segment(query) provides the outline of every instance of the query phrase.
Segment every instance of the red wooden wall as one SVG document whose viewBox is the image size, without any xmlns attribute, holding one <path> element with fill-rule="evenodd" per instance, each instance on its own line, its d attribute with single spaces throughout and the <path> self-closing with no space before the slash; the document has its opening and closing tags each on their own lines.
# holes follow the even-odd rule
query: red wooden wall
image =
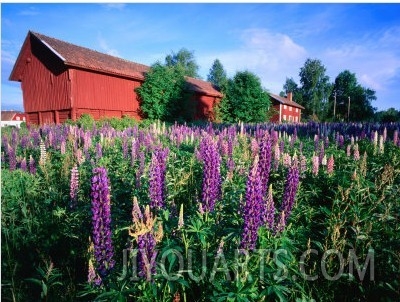
<svg viewBox="0 0 400 302">
<path fill-rule="evenodd" d="M 278 103 L 274 102 L 273 107 L 277 110 L 277 114 L 273 116 L 270 120 L 272 122 L 279 122 L 279 117 L 280 107 L 281 105 L 281 122 L 292 122 L 296 123 L 297 122 L 301 122 L 301 109 L 293 106 L 286 105 L 286 109 L 285 110 L 285 105 Z M 297 116 L 297 121 L 296 119 Z"/>
<path fill-rule="evenodd" d="M 296 107 L 294 107 L 287 105 L 286 106 L 282 104 L 282 116 L 281 114 L 282 121 L 293 122 L 300 122 L 301 114 L 301 109 Z M 297 121 L 296 119 L 297 117 Z"/>
<path fill-rule="evenodd" d="M 194 119 L 197 120 L 214 120 L 215 116 L 214 115 L 213 109 L 215 104 L 219 101 L 219 98 L 212 96 L 204 95 L 197 93 L 193 96 L 192 100 L 195 102 L 196 106 L 195 114 Z"/>
<path fill-rule="evenodd" d="M 68 86 L 69 86 L 67 69 L 62 64 L 59 59 L 53 53 L 43 46 L 36 40 L 30 38 L 27 42 L 28 44 L 27 51 L 23 54 L 25 66 L 23 76 L 21 80 L 21 86 L 23 94 L 24 105 L 24 109 L 27 114 L 27 121 L 35 123 L 55 122 L 54 114 L 56 110 L 63 110 L 71 108 L 68 98 Z M 40 120 L 38 112 L 43 111 L 43 120 Z"/>
<path fill-rule="evenodd" d="M 111 117 L 121 117 L 125 114 L 139 119 L 139 102 L 135 89 L 142 84 L 139 80 L 128 79 L 107 74 L 98 73 L 90 71 L 78 69 L 70 69 L 69 72 L 72 84 L 71 91 L 71 100 L 73 111 L 73 118 L 79 118 L 79 116 L 85 113 L 91 114 L 96 119 L 106 116 Z"/>
</svg>

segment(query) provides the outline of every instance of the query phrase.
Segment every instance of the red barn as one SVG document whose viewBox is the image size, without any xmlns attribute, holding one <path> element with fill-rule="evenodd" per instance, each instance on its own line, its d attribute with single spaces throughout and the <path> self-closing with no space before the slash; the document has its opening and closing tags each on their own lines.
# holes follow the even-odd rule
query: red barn
<svg viewBox="0 0 400 302">
<path fill-rule="evenodd" d="M 150 67 L 75 45 L 37 33 L 29 31 L 10 76 L 10 80 L 21 82 L 21 87 L 23 94 L 23 104 L 27 119 L 27 123 L 41 124 L 50 123 L 61 123 L 68 119 L 75 120 L 85 113 L 90 114 L 96 119 L 103 117 L 121 117 L 125 115 L 140 119 L 139 110 L 139 100 L 135 90 L 143 83 L 146 73 Z M 195 103 L 194 119 L 212 119 L 212 106 L 221 99 L 222 95 L 208 82 L 192 78 L 187 78 L 189 88 L 193 94 L 192 99 Z"/>
<path fill-rule="evenodd" d="M 277 111 L 278 113 L 271 118 L 271 122 L 281 122 L 285 121 L 290 122 L 301 122 L 301 110 L 305 108 L 292 100 L 292 92 L 289 92 L 286 98 L 273 94 L 269 94 L 272 105 Z"/>
</svg>

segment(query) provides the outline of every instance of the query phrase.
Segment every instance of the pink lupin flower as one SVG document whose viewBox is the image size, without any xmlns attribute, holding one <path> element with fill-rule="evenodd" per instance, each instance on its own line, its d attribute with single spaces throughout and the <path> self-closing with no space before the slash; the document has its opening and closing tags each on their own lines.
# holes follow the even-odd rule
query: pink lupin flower
<svg viewBox="0 0 400 302">
<path fill-rule="evenodd" d="M 183 213 L 183 202 L 180 207 L 179 217 L 178 222 L 178 229 L 181 229 L 182 228 L 184 224 Z"/>
<path fill-rule="evenodd" d="M 348 145 L 346 151 L 347 157 L 350 157 L 351 155 L 351 145 Z"/>
<path fill-rule="evenodd" d="M 328 160 L 327 163 L 327 172 L 328 174 L 332 174 L 334 170 L 334 159 L 333 155 L 331 155 Z"/>
<path fill-rule="evenodd" d="M 302 154 L 300 156 L 300 163 L 299 167 L 300 169 L 300 173 L 304 173 L 307 169 L 307 161 L 306 157 Z"/>
<path fill-rule="evenodd" d="M 319 167 L 319 157 L 315 155 L 314 155 L 312 159 L 313 165 L 313 167 L 312 171 L 313 175 L 318 175 Z"/>
<path fill-rule="evenodd" d="M 358 144 L 355 144 L 354 146 L 354 150 L 353 157 L 354 155 L 354 160 L 358 161 L 360 159 L 360 155 L 359 151 Z"/>
<path fill-rule="evenodd" d="M 70 184 L 70 191 L 71 205 L 70 203 L 71 208 L 74 208 L 76 204 L 79 185 L 79 173 L 77 165 L 76 165 L 71 169 Z"/>
<path fill-rule="evenodd" d="M 266 206 L 265 217 L 265 221 L 267 225 L 270 230 L 273 230 L 275 217 L 275 207 L 274 203 L 273 198 L 272 184 L 269 185 L 268 193 L 266 199 Z"/>
</svg>

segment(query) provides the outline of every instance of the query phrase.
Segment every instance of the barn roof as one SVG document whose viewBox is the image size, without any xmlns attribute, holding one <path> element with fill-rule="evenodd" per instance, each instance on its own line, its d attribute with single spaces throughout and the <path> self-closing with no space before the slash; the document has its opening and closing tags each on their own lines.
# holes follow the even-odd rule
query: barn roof
<svg viewBox="0 0 400 302">
<path fill-rule="evenodd" d="M 288 98 L 281 97 L 281 96 L 270 93 L 269 92 L 269 96 L 275 100 L 282 104 L 287 105 L 294 107 L 300 108 L 301 109 L 305 109 L 304 107 L 297 103 L 288 99 Z"/>
<path fill-rule="evenodd" d="M 54 38 L 38 33 L 30 31 L 28 35 L 36 38 L 44 44 L 49 49 L 63 61 L 66 66 L 76 67 L 93 71 L 122 76 L 139 80 L 144 80 L 146 71 L 149 71 L 150 67 L 145 65 L 123 59 L 87 48 L 79 46 Z M 187 80 L 190 88 L 197 92 L 215 96 L 222 96 L 220 92 L 217 90 L 208 82 L 188 77 Z M 14 80 L 12 73 L 9 79 Z"/>
</svg>

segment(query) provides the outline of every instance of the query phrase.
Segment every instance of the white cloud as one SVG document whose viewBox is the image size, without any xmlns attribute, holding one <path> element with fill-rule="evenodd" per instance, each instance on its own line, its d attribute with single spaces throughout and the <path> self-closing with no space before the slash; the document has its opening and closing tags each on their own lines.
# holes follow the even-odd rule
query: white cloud
<svg viewBox="0 0 400 302">
<path fill-rule="evenodd" d="M 16 57 L 15 56 L 12 52 L 2 49 L 1 54 L 1 63 L 4 64 L 14 65 L 15 61 L 16 61 Z"/>
<path fill-rule="evenodd" d="M 18 15 L 25 16 L 35 16 L 39 14 L 39 12 L 36 7 L 32 6 L 31 6 L 27 9 L 23 10 L 18 13 Z"/>
<path fill-rule="evenodd" d="M 264 87 L 274 93 L 280 93 L 287 77 L 298 73 L 299 66 L 301 66 L 306 58 L 307 52 L 305 48 L 293 41 L 289 36 L 279 33 L 272 32 L 266 29 L 258 28 L 244 30 L 240 33 L 241 47 L 237 49 L 200 58 L 199 63 L 200 66 L 210 66 L 215 58 L 219 59 L 227 71 L 228 76 L 233 76 L 235 72 L 239 71 L 248 70 L 255 73 L 261 80 Z M 209 73 L 206 69 L 203 73 Z"/>
<path fill-rule="evenodd" d="M 123 10 L 121 9 L 125 8 L 126 4 L 124 3 L 110 3 L 106 4 L 103 4 L 101 5 L 108 9 L 112 9 Z"/>
<path fill-rule="evenodd" d="M 113 56 L 120 57 L 121 57 L 118 51 L 118 50 L 111 48 L 108 44 L 106 40 L 102 37 L 101 33 L 98 34 L 98 39 L 99 45 L 102 50 L 103 51 L 108 54 Z"/>
<path fill-rule="evenodd" d="M 366 37 L 340 45 L 334 49 L 327 49 L 323 55 L 322 61 L 328 64 L 327 70 L 333 72 L 335 77 L 342 71 L 346 69 L 355 73 L 360 84 L 378 91 L 384 91 L 388 89 L 393 79 L 398 78 L 400 73 L 400 40 L 399 36 L 400 32 L 400 28 L 391 28 L 381 33 L 370 34 L 367 39 Z M 334 77 L 330 80 L 334 81 Z"/>
</svg>

